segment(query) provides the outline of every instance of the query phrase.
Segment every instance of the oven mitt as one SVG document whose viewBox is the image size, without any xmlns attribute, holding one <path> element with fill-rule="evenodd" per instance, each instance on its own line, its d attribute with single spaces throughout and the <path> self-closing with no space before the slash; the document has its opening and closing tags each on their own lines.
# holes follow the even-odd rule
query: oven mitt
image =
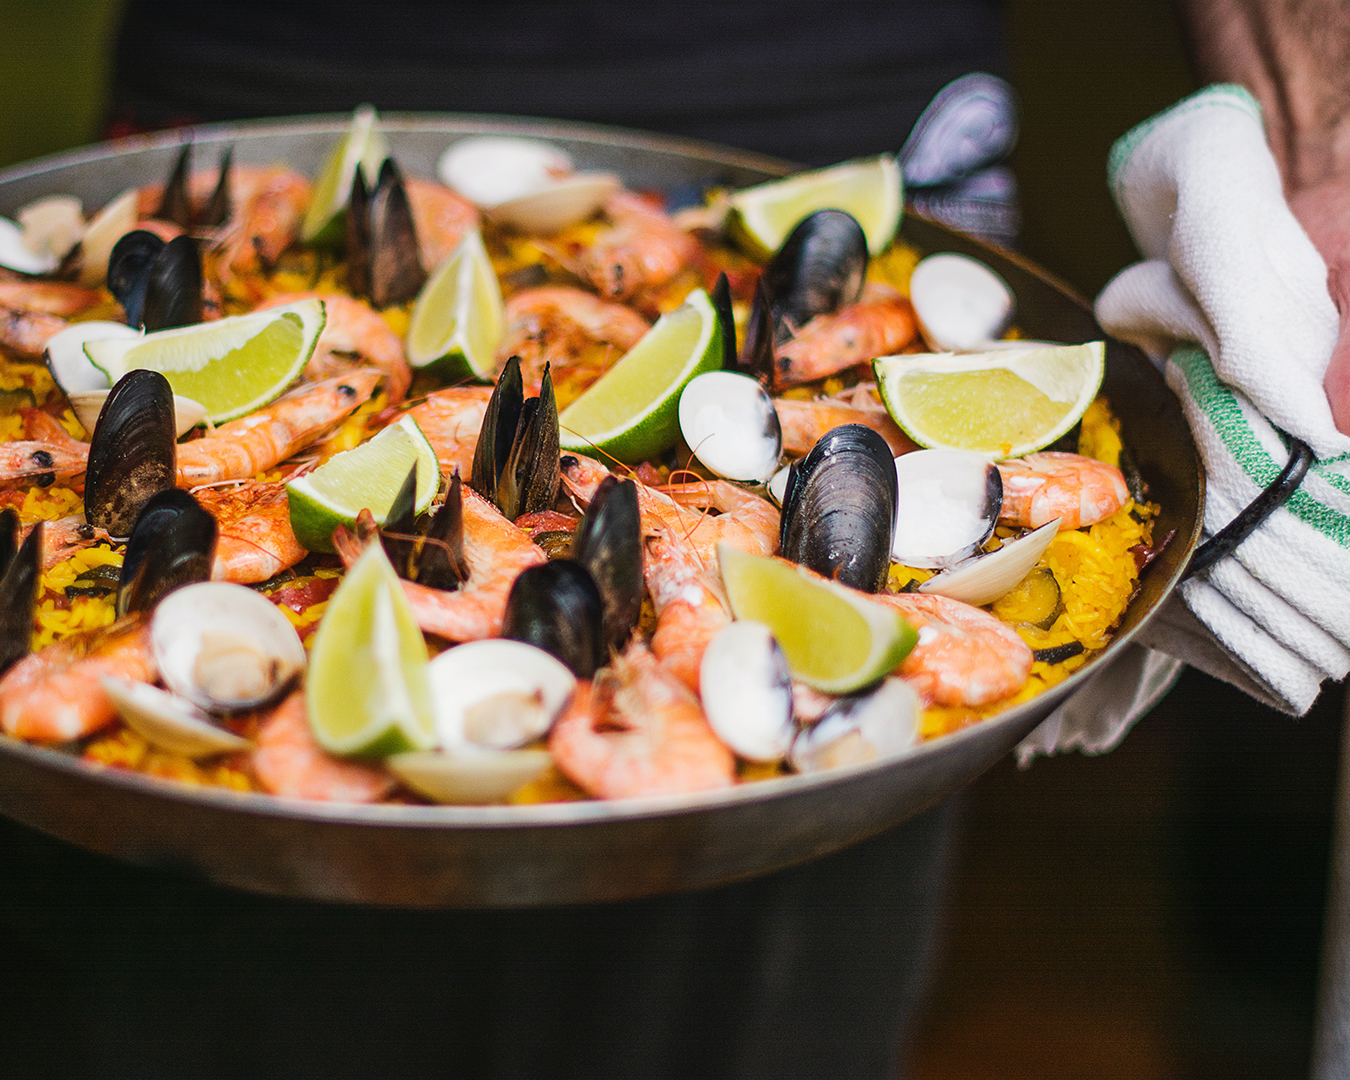
<svg viewBox="0 0 1350 1080">
<path fill-rule="evenodd" d="M 1327 289 L 1325 264 L 1286 204 L 1277 166 L 1265 140 L 1259 104 L 1244 88 L 1220 84 L 1205 89 L 1128 132 L 1112 149 L 1107 170 L 1113 195 L 1145 260 L 1128 268 L 1110 282 L 1096 301 L 1096 317 L 1108 333 L 1139 345 L 1159 365 L 1182 404 L 1206 469 L 1205 535 L 1220 531 L 1276 477 L 1288 461 L 1290 434 L 1309 445 L 1317 458 L 1295 494 L 1228 557 L 1188 581 L 1135 639 L 1231 683 L 1284 713 L 1301 714 L 1310 709 L 1324 680 L 1343 678 L 1350 668 L 1350 438 L 1336 430 L 1321 382 L 1338 332 L 1338 313 Z M 1100 716 L 1060 722 L 1055 738 L 1039 728 L 1028 751 L 1081 744 L 1085 723 L 1099 731 L 1105 721 Z M 1110 720 L 1122 735 L 1134 718 L 1124 706 Z"/>
</svg>

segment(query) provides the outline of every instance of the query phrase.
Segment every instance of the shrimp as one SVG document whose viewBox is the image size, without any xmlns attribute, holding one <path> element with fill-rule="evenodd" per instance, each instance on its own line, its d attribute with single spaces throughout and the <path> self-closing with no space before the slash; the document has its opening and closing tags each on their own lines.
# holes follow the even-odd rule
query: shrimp
<svg viewBox="0 0 1350 1080">
<path fill-rule="evenodd" d="M 370 397 L 381 376 L 377 372 L 357 369 L 343 376 L 306 386 L 241 419 L 224 424 L 202 438 L 181 444 L 177 448 L 178 486 L 193 487 L 217 481 L 248 478 L 283 461 L 315 442 Z"/>
<path fill-rule="evenodd" d="M 999 521 L 1027 528 L 1039 527 L 1056 518 L 1060 519 L 1059 531 L 1066 531 L 1097 523 L 1118 511 L 1131 496 L 1120 469 L 1094 459 L 1071 453 L 1044 451 L 997 463 L 1003 482 L 1003 500 Z"/>
<path fill-rule="evenodd" d="M 103 302 L 105 295 L 101 290 L 90 289 L 66 282 L 42 281 L 0 281 L 0 307 L 15 310 L 69 318 Z"/>
<path fill-rule="evenodd" d="M 409 411 L 435 451 L 444 477 L 448 478 L 457 467 L 464 476 L 470 475 L 477 441 L 494 387 L 454 387 L 432 392 L 425 400 Z"/>
<path fill-rule="evenodd" d="M 23 359 L 36 360 L 40 359 L 49 340 L 67 326 L 67 321 L 54 315 L 0 306 L 0 348 L 11 351 Z"/>
<path fill-rule="evenodd" d="M 895 672 L 928 701 L 947 706 L 982 706 L 1015 694 L 1026 683 L 1034 655 L 1014 629 L 980 608 L 936 594 L 882 592 L 872 598 L 899 610 L 918 630 L 918 643 Z"/>
<path fill-rule="evenodd" d="M 326 320 L 313 354 L 304 371 L 304 377 L 313 383 L 352 370 L 354 357 L 361 357 L 385 375 L 385 389 L 389 404 L 397 404 L 404 399 L 412 379 L 402 340 L 376 311 L 364 302 L 345 295 L 313 292 L 298 292 L 272 296 L 255 310 L 262 310 L 306 299 L 319 298 L 324 302 Z"/>
<path fill-rule="evenodd" d="M 573 261 L 579 275 L 591 283 L 604 298 L 611 300 L 625 300 L 644 290 L 664 284 L 693 262 L 698 250 L 695 239 L 676 226 L 667 214 L 642 197 L 630 192 L 618 191 L 609 197 L 603 209 L 614 225 L 596 236 L 590 246 L 576 255 Z"/>
<path fill-rule="evenodd" d="M 676 537 L 658 534 L 644 540 L 644 580 L 658 618 L 650 645 L 652 652 L 666 669 L 693 691 L 698 692 L 702 657 L 713 637 L 731 622 L 731 616 L 713 571 Z"/>
<path fill-rule="evenodd" d="M 505 304 L 506 335 L 497 352 L 499 367 L 511 356 L 520 356 L 526 392 L 537 395 L 546 364 L 553 364 L 555 382 L 566 372 L 579 390 L 583 390 L 603 374 L 603 367 L 596 365 L 578 379 L 579 362 L 595 344 L 611 344 L 620 356 L 631 349 L 650 329 L 646 320 L 634 310 L 621 304 L 606 302 L 587 292 L 566 286 L 546 286 L 521 290 L 511 297 Z"/>
<path fill-rule="evenodd" d="M 304 691 L 295 691 L 284 700 L 260 726 L 255 745 L 249 756 L 254 777 L 265 790 L 277 796 L 323 801 L 373 803 L 384 799 L 395 787 L 394 779 L 380 767 L 337 758 L 323 750 L 314 739 L 309 725 Z"/>
<path fill-rule="evenodd" d="M 464 553 L 469 569 L 468 580 L 456 591 L 440 590 L 405 580 L 401 582 L 420 628 L 451 641 L 465 642 L 499 635 L 511 587 L 524 569 L 547 562 L 546 554 L 487 501 L 465 485 L 462 491 Z M 340 525 L 334 534 L 334 545 L 345 566 L 350 568 L 369 544 L 379 542 L 372 516 L 363 511 L 357 522 L 356 533 Z"/>
<path fill-rule="evenodd" d="M 56 483 L 66 484 L 79 478 L 86 470 L 89 446 L 73 438 L 59 422 L 49 414 L 37 409 L 20 409 L 30 439 L 0 443 L 0 488 L 33 485 L 48 487 Z"/>
<path fill-rule="evenodd" d="M 895 289 L 879 283 L 868 282 L 860 301 L 833 314 L 817 316 L 798 331 L 794 337 L 776 350 L 775 375 L 779 386 L 790 386 L 820 379 L 879 356 L 895 353 L 914 339 L 916 328 L 912 307 Z"/>
<path fill-rule="evenodd" d="M 233 212 L 222 237 L 223 265 L 227 272 L 244 274 L 272 264 L 298 237 L 300 224 L 310 201 L 311 185 L 305 177 L 285 166 L 275 165 L 267 167 L 236 166 L 231 173 Z"/>
<path fill-rule="evenodd" d="M 77 552 L 101 542 L 112 544 L 112 537 L 104 530 L 86 523 L 82 515 L 74 515 L 60 519 L 43 522 L 42 545 L 40 560 L 41 571 L 45 572 L 69 558 Z M 35 525 L 25 527 L 23 534 L 25 539 Z"/>
<path fill-rule="evenodd" d="M 408 177 L 404 183 L 418 240 L 419 253 L 423 267 L 431 272 L 452 253 L 467 232 L 480 227 L 479 213 L 474 206 L 451 189 L 434 181 Z"/>
<path fill-rule="evenodd" d="M 732 786 L 735 781 L 735 757 L 713 732 L 693 694 L 660 665 L 645 647 L 634 644 L 610 666 L 599 671 L 592 682 L 579 682 L 575 696 L 555 724 L 548 745 L 560 770 L 592 795 L 601 798 L 619 798 L 713 790 Z"/>
<path fill-rule="evenodd" d="M 773 401 L 782 432 L 784 452 L 793 455 L 806 455 L 828 431 L 846 424 L 862 424 L 881 434 L 894 454 L 898 456 L 918 448 L 894 422 L 883 406 L 850 405 L 836 399 L 795 400 L 779 397 Z"/>
<path fill-rule="evenodd" d="M 112 724 L 117 713 L 99 681 L 102 675 L 116 675 L 141 682 L 152 682 L 158 673 L 151 653 L 148 620 L 140 616 L 131 616 L 100 630 L 71 635 L 17 662 L 0 680 L 0 728 L 13 737 L 54 744 L 84 737 Z"/>
<path fill-rule="evenodd" d="M 291 527 L 287 493 L 284 483 L 268 483 L 249 480 L 225 487 L 196 488 L 192 493 L 201 506 L 216 518 L 218 533 L 211 576 L 213 580 L 250 584 L 266 581 L 305 558 L 308 553 L 295 537 Z"/>
</svg>

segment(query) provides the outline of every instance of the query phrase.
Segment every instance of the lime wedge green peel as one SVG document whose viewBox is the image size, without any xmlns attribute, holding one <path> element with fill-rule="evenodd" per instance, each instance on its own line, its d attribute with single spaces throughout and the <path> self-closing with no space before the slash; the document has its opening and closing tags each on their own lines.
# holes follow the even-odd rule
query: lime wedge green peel
<svg viewBox="0 0 1350 1080">
<path fill-rule="evenodd" d="M 349 200 L 357 168 L 361 166 L 368 188 L 375 185 L 382 162 L 389 154 L 388 142 L 378 128 L 376 112 L 370 105 L 362 105 L 355 110 L 349 129 L 333 148 L 321 172 L 301 226 L 301 237 L 307 243 L 330 246 L 341 244 L 344 235 L 345 209 Z"/>
<path fill-rule="evenodd" d="M 896 668 L 917 643 L 917 631 L 899 612 L 845 586 L 831 582 L 782 560 L 748 554 L 722 543 L 717 547 L 723 581 L 735 617 L 765 623 L 780 643 L 793 676 L 826 693 L 839 694 L 855 691 L 878 681 Z"/>
<path fill-rule="evenodd" d="M 916 442 L 925 447 L 966 449 L 996 457 L 1019 457 L 1053 443 L 1077 423 L 1098 392 L 1104 373 L 1105 345 L 1101 341 L 1069 346 L 1005 347 L 977 353 L 905 355 L 878 358 L 873 365 L 883 402 L 899 426 Z"/>
<path fill-rule="evenodd" d="M 588 454 L 602 452 L 631 464 L 654 457 L 674 445 L 679 435 L 678 398 L 685 385 L 698 374 L 720 368 L 722 357 L 722 331 L 709 295 L 701 288 L 690 294 L 684 305 L 662 317 L 616 365 L 567 408 L 559 417 L 562 448 Z"/>
<path fill-rule="evenodd" d="M 212 423 L 226 422 L 254 411 L 276 398 L 297 378 L 310 357 L 326 321 L 323 300 L 309 299 L 272 309 L 133 337 L 89 341 L 84 344 L 85 354 L 114 383 L 132 369 L 150 369 L 162 373 L 175 393 L 201 403 Z"/>
<path fill-rule="evenodd" d="M 451 385 L 466 379 L 491 382 L 495 369 L 495 352 L 504 334 L 504 308 L 498 280 L 477 230 L 470 230 L 447 259 L 432 273 L 419 294 L 412 310 L 407 338 L 407 355 L 412 368 L 429 368 Z"/>
<path fill-rule="evenodd" d="M 862 226 L 871 255 L 878 255 L 890 244 L 899 226 L 904 201 L 901 169 L 892 154 L 874 158 L 857 160 L 772 181 L 741 190 L 730 197 L 732 213 L 729 225 L 732 234 L 755 258 L 764 259 L 778 249 L 795 226 L 808 215 L 822 209 L 838 209 L 850 213 Z"/>
<path fill-rule="evenodd" d="M 310 551 L 333 552 L 332 536 L 339 523 L 351 526 L 362 509 L 369 509 L 379 524 L 385 523 L 392 504 L 415 461 L 418 470 L 415 512 L 421 513 L 429 507 L 439 488 L 440 474 L 436 453 L 412 417 L 406 414 L 397 424 L 390 425 L 365 444 L 336 455 L 310 473 L 286 483 L 292 529 L 301 545 Z"/>
<path fill-rule="evenodd" d="M 306 681 L 306 702 L 310 724 L 317 741 L 332 754 L 376 757 L 433 747 L 435 738 L 425 642 L 398 579 L 380 544 L 372 544 L 345 576 L 334 594 L 315 635 Z"/>
</svg>

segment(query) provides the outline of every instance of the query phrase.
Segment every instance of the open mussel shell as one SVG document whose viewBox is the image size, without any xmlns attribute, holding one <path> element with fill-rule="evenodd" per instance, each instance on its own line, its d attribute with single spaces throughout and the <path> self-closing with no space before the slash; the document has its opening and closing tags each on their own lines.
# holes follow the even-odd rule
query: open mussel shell
<svg viewBox="0 0 1350 1080">
<path fill-rule="evenodd" d="M 391 773 L 409 788 L 432 801 L 448 804 L 484 804 L 504 801 L 526 784 L 541 777 L 552 766 L 552 755 L 543 749 L 493 750 L 468 744 L 442 750 L 404 753 L 385 758 L 384 763 Z"/>
<path fill-rule="evenodd" d="M 216 724 L 211 717 L 185 699 L 146 683 L 105 675 L 100 678 L 100 684 L 114 707 L 126 724 L 148 741 L 166 751 L 196 759 L 244 750 L 252 745 L 250 741 Z"/>
<path fill-rule="evenodd" d="M 800 772 L 815 772 L 846 765 L 860 764 L 906 752 L 920 740 L 920 703 L 914 690 L 901 679 L 891 677 L 869 692 L 842 698 L 827 709 L 818 722 L 800 733 L 793 742 L 788 760 Z"/>
<path fill-rule="evenodd" d="M 141 323 L 148 332 L 196 324 L 203 320 L 203 272 L 200 252 L 196 241 L 191 236 L 181 235 L 169 241 L 152 261 L 147 269 Z"/>
<path fill-rule="evenodd" d="M 734 480 L 763 482 L 770 478 L 777 466 L 782 449 L 782 430 L 772 399 L 755 378 L 727 371 L 712 371 L 697 376 L 686 385 L 679 400 L 678 415 L 682 436 L 697 458 L 716 475 Z"/>
<path fill-rule="evenodd" d="M 72 409 L 86 430 L 92 432 L 110 391 L 104 389 L 69 393 L 67 397 Z M 191 399 L 174 394 L 173 403 L 176 435 L 180 438 L 192 429 L 205 421 L 207 413 L 205 406 Z"/>
<path fill-rule="evenodd" d="M 958 450 L 920 450 L 896 457 L 894 467 L 898 485 L 898 507 L 892 552 L 895 559 L 906 566 L 934 569 L 951 567 L 976 554 L 992 534 L 1001 508 L 1003 493 L 1002 480 L 997 468 L 985 457 L 974 452 Z"/>
<path fill-rule="evenodd" d="M 1020 537 L 1006 542 L 996 551 L 977 556 L 931 578 L 920 585 L 918 591 L 942 595 L 978 606 L 994 602 L 1015 587 L 1034 569 L 1049 544 L 1057 534 L 1060 519 L 1056 519 Z"/>
<path fill-rule="evenodd" d="M 416 297 L 428 275 L 421 265 L 416 231 L 410 204 L 399 170 L 391 158 L 386 158 L 381 167 L 376 185 L 368 194 L 359 169 L 348 209 L 348 263 L 358 265 L 359 270 L 352 279 L 353 289 L 365 293 L 376 308 L 383 308 L 403 303 Z"/>
<path fill-rule="evenodd" d="M 719 631 L 707 646 L 700 664 L 700 697 L 711 727 L 721 740 L 741 758 L 759 762 L 779 762 L 789 753 L 795 733 L 791 679 L 784 653 L 767 626 L 753 621 L 737 621 Z"/>
<path fill-rule="evenodd" d="M 550 370 L 546 365 L 538 398 L 525 399 L 519 357 L 511 357 L 503 368 L 488 404 L 475 450 L 470 481 L 472 488 L 495 505 L 511 521 L 526 513 L 552 509 L 561 483 L 558 414 Z"/>
<path fill-rule="evenodd" d="M 107 287 L 123 308 L 128 327 L 141 327 L 146 294 L 149 282 L 151 267 L 167 245 L 161 237 L 147 230 L 139 229 L 127 233 L 117 240 L 110 253 L 107 269 Z"/>
<path fill-rule="evenodd" d="M 217 537 L 216 520 L 189 493 L 175 488 L 168 488 L 147 499 L 130 532 L 124 555 L 117 592 L 116 611 L 119 616 L 149 609 L 175 589 L 189 584 L 208 580 L 212 569 Z"/>
<path fill-rule="evenodd" d="M 575 690 L 576 677 L 557 657 L 537 647 L 518 640 L 493 639 L 463 644 L 438 655 L 428 666 L 437 735 L 443 749 L 467 744 L 499 750 L 515 749 L 543 737 Z"/>
<path fill-rule="evenodd" d="M 417 465 L 415 461 L 391 506 L 381 538 L 386 553 L 399 576 L 430 588 L 453 591 L 469 579 L 469 568 L 463 544 L 462 491 L 458 468 L 454 471 L 444 502 L 430 515 L 416 516 Z"/>
<path fill-rule="evenodd" d="M 579 678 L 589 678 L 603 665 L 605 656 L 602 600 L 595 582 L 588 571 L 575 561 L 560 559 L 526 569 L 517 578 L 508 597 L 501 636 L 533 645 L 558 658 Z"/>
<path fill-rule="evenodd" d="M 6 218 L 0 218 L 0 266 L 23 274 L 34 275 L 48 274 L 56 270 L 61 261 L 48 252 L 33 252 L 24 243 L 23 231 L 17 223 Z"/>
<path fill-rule="evenodd" d="M 306 654 L 296 630 L 276 606 L 255 590 L 225 582 L 202 582 L 176 590 L 160 602 L 151 621 L 151 645 L 162 680 L 171 691 L 210 713 L 223 715 L 256 709 L 277 701 L 291 689 L 305 668 Z"/>
<path fill-rule="evenodd" d="M 93 430 L 85 479 L 85 521 L 117 537 L 128 537 L 141 509 L 153 495 L 176 485 L 176 427 L 172 391 L 167 380 L 160 373 L 139 368 L 122 377 L 107 397 Z"/>
<path fill-rule="evenodd" d="M 28 654 L 33 633 L 35 606 L 41 572 L 40 562 L 43 527 L 41 521 L 36 524 L 21 544 L 18 539 L 20 527 L 17 513 L 11 508 L 5 508 L 0 514 L 0 674 Z"/>
<path fill-rule="evenodd" d="M 636 485 L 633 481 L 608 476 L 599 485 L 571 541 L 570 558 L 588 571 L 598 587 L 603 607 L 604 644 L 609 648 L 621 648 L 636 627 L 641 611 L 644 592 L 642 535 Z"/>
<path fill-rule="evenodd" d="M 934 351 L 970 351 L 985 348 L 1002 334 L 1012 319 L 1014 300 L 1011 290 L 1001 277 L 983 263 L 967 256 L 954 253 L 942 253 L 929 256 L 919 262 L 911 276 L 910 297 L 921 334 Z"/>
<path fill-rule="evenodd" d="M 165 184 L 159 206 L 151 215 L 157 219 L 173 223 L 185 230 L 192 228 L 194 215 L 189 186 L 191 172 L 192 142 L 185 142 Z"/>
<path fill-rule="evenodd" d="M 84 342 L 104 339 L 138 337 L 141 332 L 125 324 L 99 320 L 71 323 L 48 340 L 44 350 L 44 359 L 55 381 L 68 396 L 78 393 L 108 391 L 110 382 L 105 372 L 95 366 L 84 351 Z M 80 420 L 90 432 L 98 415 L 96 411 L 88 422 Z"/>
<path fill-rule="evenodd" d="M 857 589 L 877 593 L 884 585 L 888 574 L 896 516 L 896 473 L 890 448 L 879 434 L 865 426 L 855 424 L 839 426 L 822 437 L 804 459 L 792 467 L 783 501 L 780 530 L 782 556 Z"/>
<path fill-rule="evenodd" d="M 762 277 L 771 307 L 776 340 L 781 343 L 817 315 L 829 314 L 856 302 L 861 295 L 868 259 L 866 237 L 860 225 L 852 216 L 841 210 L 828 209 L 815 212 L 798 223 L 768 264 Z"/>
</svg>

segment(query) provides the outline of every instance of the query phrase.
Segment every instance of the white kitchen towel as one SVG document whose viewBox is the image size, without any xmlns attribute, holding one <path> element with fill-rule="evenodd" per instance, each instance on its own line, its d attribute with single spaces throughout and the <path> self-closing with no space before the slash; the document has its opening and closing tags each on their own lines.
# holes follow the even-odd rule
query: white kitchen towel
<svg viewBox="0 0 1350 1080">
<path fill-rule="evenodd" d="M 1113 195 L 1145 260 L 1126 269 L 1109 283 L 1096 302 L 1096 317 L 1108 333 L 1143 347 L 1180 398 L 1206 470 L 1205 534 L 1221 530 L 1278 475 L 1289 459 L 1289 435 L 1309 444 L 1317 458 L 1297 492 L 1230 555 L 1184 584 L 1136 640 L 1200 668 L 1293 715 L 1308 711 L 1325 679 L 1342 679 L 1350 668 L 1350 438 L 1336 430 L 1321 382 L 1340 326 L 1327 286 L 1325 263 L 1288 207 L 1255 99 L 1242 87 L 1222 85 L 1205 89 L 1130 131 L 1113 146 L 1107 171 Z M 1021 757 L 1075 747 L 1098 750 L 1113 745 L 1156 694 L 1122 694 L 1116 703 L 1090 687 L 1055 714 L 1020 747 Z M 1158 683 L 1161 660 L 1145 666 L 1137 657 L 1132 662 Z M 1099 677 L 1106 686 L 1119 677 L 1109 669 Z"/>
</svg>

